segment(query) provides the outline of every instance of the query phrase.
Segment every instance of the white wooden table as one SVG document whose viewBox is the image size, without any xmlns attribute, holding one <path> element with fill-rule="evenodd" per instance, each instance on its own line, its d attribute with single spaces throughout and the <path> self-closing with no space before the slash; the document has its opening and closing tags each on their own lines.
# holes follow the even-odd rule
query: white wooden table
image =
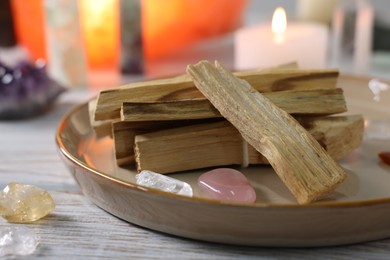
<svg viewBox="0 0 390 260">
<path fill-rule="evenodd" d="M 92 204 L 80 191 L 76 183 L 68 172 L 57 153 L 54 138 L 57 125 L 61 117 L 72 107 L 94 94 L 87 90 L 80 90 L 63 95 L 54 110 L 40 117 L 19 121 L 0 121 L 0 183 L 1 189 L 11 182 L 20 182 L 38 186 L 50 191 L 56 202 L 56 208 L 52 214 L 43 219 L 31 224 L 20 224 L 32 229 L 41 236 L 41 242 L 34 254 L 27 259 L 172 259 L 236 259 L 240 258 L 273 259 L 285 258 L 294 259 L 390 259 L 390 239 L 354 245 L 326 248 L 287 249 L 273 248 L 258 248 L 215 244 L 184 239 L 148 230 L 123 221 L 109 214 Z M 0 229 L 14 225 L 0 219 Z"/>
</svg>

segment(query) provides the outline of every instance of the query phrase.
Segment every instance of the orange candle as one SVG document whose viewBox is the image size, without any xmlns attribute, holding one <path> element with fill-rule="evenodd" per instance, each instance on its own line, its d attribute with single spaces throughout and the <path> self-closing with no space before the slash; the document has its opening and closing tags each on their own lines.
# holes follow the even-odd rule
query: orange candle
<svg viewBox="0 0 390 260">
<path fill-rule="evenodd" d="M 199 40 L 228 32 L 240 25 L 242 14 L 247 0 L 195 0 L 142 0 L 142 26 L 144 55 L 148 59 L 152 59 L 166 56 L 177 49 L 190 44 Z"/>
<path fill-rule="evenodd" d="M 44 21 L 43 0 L 12 0 L 11 5 L 13 14 L 13 18 L 15 29 L 16 38 L 18 43 L 26 48 L 30 56 L 34 60 L 41 58 L 46 60 L 45 36 L 44 29 Z"/>
<path fill-rule="evenodd" d="M 86 55 L 89 68 L 94 69 L 104 69 L 117 67 L 119 62 L 119 19 L 118 0 L 79 0 L 80 18 L 82 33 L 84 39 Z"/>
</svg>

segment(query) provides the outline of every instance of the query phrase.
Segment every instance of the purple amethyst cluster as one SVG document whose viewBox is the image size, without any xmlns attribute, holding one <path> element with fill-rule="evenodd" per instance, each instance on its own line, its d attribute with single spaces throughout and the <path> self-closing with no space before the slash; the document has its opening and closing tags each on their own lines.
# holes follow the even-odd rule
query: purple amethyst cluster
<svg viewBox="0 0 390 260">
<path fill-rule="evenodd" d="M 34 62 L 36 63 L 21 62 L 12 68 L 0 62 L 0 119 L 18 119 L 25 118 L 41 114 L 50 109 L 52 105 L 59 95 L 65 91 L 65 88 L 50 78 L 47 73 L 45 63 L 41 61 Z"/>
</svg>

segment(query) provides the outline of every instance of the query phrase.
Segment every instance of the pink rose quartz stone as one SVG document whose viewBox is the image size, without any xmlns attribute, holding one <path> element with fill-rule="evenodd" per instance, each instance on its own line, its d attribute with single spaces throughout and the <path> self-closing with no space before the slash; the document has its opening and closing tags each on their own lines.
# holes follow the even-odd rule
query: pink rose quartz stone
<svg viewBox="0 0 390 260">
<path fill-rule="evenodd" d="M 198 179 L 198 185 L 203 195 L 209 198 L 223 201 L 242 202 L 247 202 L 252 203 L 256 201 L 256 193 L 254 189 L 249 182 L 245 175 L 238 171 L 233 169 L 227 168 L 219 168 L 207 172 L 201 175 Z"/>
</svg>

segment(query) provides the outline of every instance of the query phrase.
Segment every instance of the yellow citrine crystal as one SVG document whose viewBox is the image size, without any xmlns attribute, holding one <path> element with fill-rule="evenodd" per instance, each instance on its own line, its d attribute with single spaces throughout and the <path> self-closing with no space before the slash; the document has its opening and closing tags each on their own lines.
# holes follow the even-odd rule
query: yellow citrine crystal
<svg viewBox="0 0 390 260">
<path fill-rule="evenodd" d="M 55 203 L 53 199 L 50 194 L 46 191 L 36 186 L 17 183 L 9 183 L 3 190 L 0 194 L 0 215 L 9 222 L 32 222 L 38 220 L 42 218 L 51 212 L 55 207 Z"/>
</svg>

